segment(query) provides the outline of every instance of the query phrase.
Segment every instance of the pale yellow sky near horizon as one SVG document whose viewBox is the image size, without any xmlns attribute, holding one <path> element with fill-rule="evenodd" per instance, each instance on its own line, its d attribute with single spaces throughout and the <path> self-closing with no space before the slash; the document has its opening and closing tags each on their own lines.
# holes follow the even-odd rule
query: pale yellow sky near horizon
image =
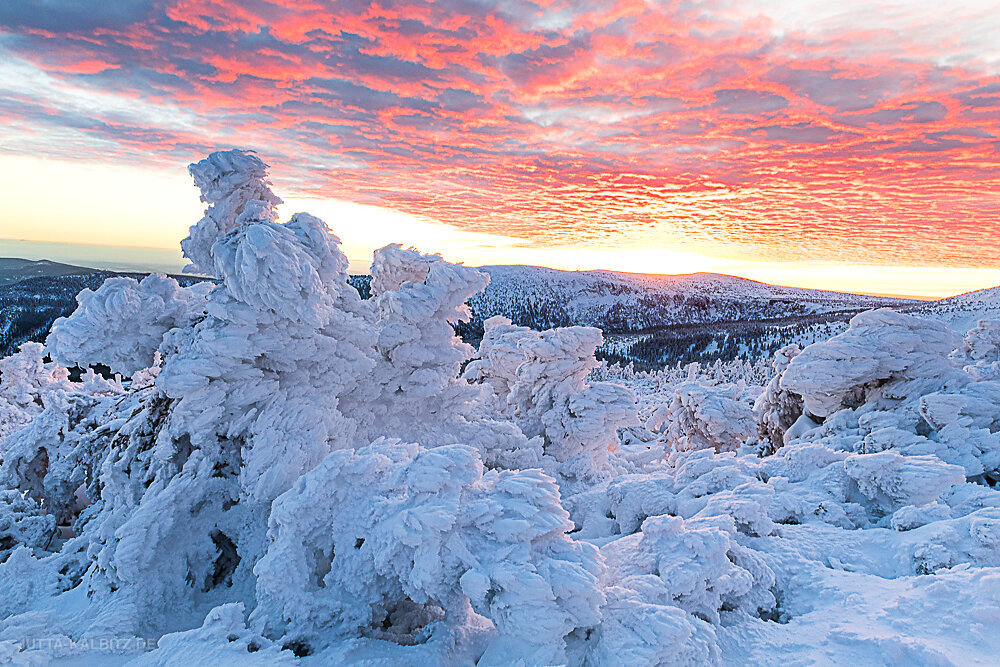
<svg viewBox="0 0 1000 667">
<path fill-rule="evenodd" d="M 570 270 L 602 269 L 640 273 L 675 274 L 699 272 L 726 273 L 774 284 L 839 291 L 938 298 L 1000 284 L 1000 270 L 962 267 L 853 265 L 822 262 L 774 262 L 746 261 L 691 253 L 663 247 L 604 248 L 572 246 L 536 247 L 523 239 L 464 231 L 453 226 L 381 207 L 290 195 L 280 209 L 283 220 L 296 211 L 307 211 L 323 219 L 340 238 L 356 272 L 365 268 L 374 249 L 393 242 L 414 246 L 425 252 L 439 252 L 448 259 L 474 266 L 501 264 L 530 264 Z M 25 156 L 0 154 L 0 182 L 5 184 L 0 213 L 0 247 L 4 239 L 88 245 L 175 249 L 204 211 L 197 192 L 186 173 L 150 168 L 75 162 Z"/>
</svg>

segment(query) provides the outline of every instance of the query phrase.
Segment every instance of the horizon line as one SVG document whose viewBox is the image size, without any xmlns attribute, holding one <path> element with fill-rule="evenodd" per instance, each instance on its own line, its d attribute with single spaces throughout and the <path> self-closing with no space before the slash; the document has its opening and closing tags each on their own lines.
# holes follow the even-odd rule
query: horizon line
<svg viewBox="0 0 1000 667">
<path fill-rule="evenodd" d="M 684 273 L 632 272 L 597 267 L 581 269 L 564 269 L 534 264 L 485 264 L 477 265 L 465 264 L 471 268 L 518 267 L 541 268 L 564 273 L 588 273 L 601 272 L 622 275 L 657 277 L 684 277 L 702 274 L 735 278 L 769 286 L 841 294 L 927 302 L 947 299 L 990 288 L 986 287 L 938 297 L 922 294 L 913 294 L 907 295 L 889 292 L 872 292 L 809 287 L 764 281 L 736 274 L 711 271 L 700 271 Z M 180 248 L 168 248 L 148 246 L 116 245 L 51 241 L 39 241 L 27 239 L 0 239 L 2 241 L 75 247 L 123 249 L 132 249 L 152 251 L 175 252 L 181 258 Z M 79 266 L 83 268 L 99 270 L 122 271 L 122 269 L 104 268 L 93 266 Z M 28 261 L 42 261 L 38 259 L 13 256 L 0 256 L 0 258 L 21 259 Z M 364 264 L 369 261 L 348 257 L 349 264 Z M 50 259 L 46 257 L 40 259 L 65 265 L 67 260 Z M 181 275 L 184 264 L 180 262 L 176 269 L 176 274 Z M 102 263 L 123 264 L 112 260 L 97 260 Z M 136 262 L 132 268 L 142 268 L 142 262 Z M 129 268 L 129 272 L 137 272 Z"/>
</svg>

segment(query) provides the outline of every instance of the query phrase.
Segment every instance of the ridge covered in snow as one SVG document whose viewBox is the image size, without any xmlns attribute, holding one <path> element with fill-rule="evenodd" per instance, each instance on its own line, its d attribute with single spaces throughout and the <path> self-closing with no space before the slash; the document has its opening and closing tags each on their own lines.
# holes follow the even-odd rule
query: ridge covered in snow
<svg viewBox="0 0 1000 667">
<path fill-rule="evenodd" d="M 547 326 L 569 324 L 600 327 L 607 333 L 629 332 L 681 323 L 706 323 L 755 319 L 762 320 L 890 306 L 905 306 L 917 303 L 910 300 L 776 286 L 734 276 L 706 273 L 671 275 L 632 274 L 607 271 L 566 271 L 530 266 L 488 266 L 479 268 L 492 278 L 483 293 L 473 297 L 470 302 L 474 314 L 483 313 L 483 318 L 502 313 L 517 321 L 521 318 L 548 319 Z"/>
<path fill-rule="evenodd" d="M 914 313 L 948 322 L 957 331 L 964 331 L 973 328 L 979 320 L 1000 318 L 1000 286 L 966 293 L 932 302 L 917 308 Z"/>
</svg>

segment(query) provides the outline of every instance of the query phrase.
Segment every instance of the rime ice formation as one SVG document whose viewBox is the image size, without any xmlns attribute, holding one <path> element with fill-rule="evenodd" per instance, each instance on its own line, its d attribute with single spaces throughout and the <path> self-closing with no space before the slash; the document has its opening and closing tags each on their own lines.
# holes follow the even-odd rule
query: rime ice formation
<svg viewBox="0 0 1000 667">
<path fill-rule="evenodd" d="M 962 340 L 938 321 L 882 310 L 859 314 L 844 333 L 804 348 L 780 349 L 772 364 L 737 361 L 643 373 L 597 362 L 601 330 L 575 326 L 536 331 L 499 317 L 486 320 L 478 351 L 460 340 L 452 326 L 470 316 L 465 303 L 488 283 L 485 273 L 394 244 L 375 252 L 369 301 L 348 284 L 347 260 L 325 222 L 303 212 L 279 222 L 264 163 L 254 155 L 230 150 L 190 167 L 209 209 L 182 244 L 193 270 L 219 278 L 188 289 L 163 276 L 113 280 L 80 295 L 78 310 L 55 325 L 44 347 L 31 342 L 0 365 L 0 663 L 225 664 L 686 665 L 847 663 L 986 664 L 1000 651 L 995 625 L 1000 605 L 1000 394 L 997 323 L 985 319 Z M 126 379 L 105 380 L 91 369 L 74 382 L 64 364 L 107 365 Z"/>
<path fill-rule="evenodd" d="M 208 283 L 198 283 L 189 287 L 180 287 L 176 280 L 161 274 L 153 274 L 138 282 L 131 278 L 110 278 L 96 291 L 85 289 L 77 296 L 78 308 L 70 317 L 57 319 L 46 342 L 48 351 L 56 361 L 67 366 L 79 365 L 85 367 L 102 363 L 126 377 L 153 365 L 153 357 L 165 334 L 172 329 L 187 326 L 204 313 L 206 299 L 212 285 Z"/>
<path fill-rule="evenodd" d="M 66 369 L 55 363 L 46 363 L 43 359 L 43 346 L 37 343 L 24 343 L 16 354 L 0 360 L 0 442 L 4 436 L 30 421 L 44 410 L 47 402 L 48 395 L 54 391 L 71 389 L 68 382 L 69 374 Z M 0 453 L 3 451 L 0 443 Z"/>
<path fill-rule="evenodd" d="M 256 155 L 240 150 L 213 152 L 208 158 L 189 166 L 189 172 L 201 193 L 201 200 L 209 205 L 203 218 L 190 228 L 188 237 L 181 241 L 181 247 L 184 255 L 191 263 L 184 269 L 185 273 L 195 273 L 214 275 L 214 264 L 212 258 L 212 245 L 239 224 L 237 220 L 249 202 L 260 202 L 267 207 L 273 207 L 282 202 L 270 189 L 270 184 L 267 180 L 267 166 Z"/>
<path fill-rule="evenodd" d="M 708 385 L 697 382 L 685 382 L 675 386 L 673 395 L 669 403 L 654 410 L 645 426 L 652 431 L 662 431 L 664 439 L 674 451 L 710 448 L 720 451 L 735 450 L 745 442 L 756 430 L 753 412 L 749 405 L 741 400 L 742 388 L 736 385 Z"/>
<path fill-rule="evenodd" d="M 759 427 L 759 434 L 764 444 L 772 450 L 783 446 L 785 435 L 802 414 L 803 408 L 801 396 L 780 386 L 781 378 L 791 362 L 801 351 L 798 345 L 792 344 L 779 349 L 775 354 L 773 362 L 773 376 L 754 403 L 754 415 Z"/>
</svg>

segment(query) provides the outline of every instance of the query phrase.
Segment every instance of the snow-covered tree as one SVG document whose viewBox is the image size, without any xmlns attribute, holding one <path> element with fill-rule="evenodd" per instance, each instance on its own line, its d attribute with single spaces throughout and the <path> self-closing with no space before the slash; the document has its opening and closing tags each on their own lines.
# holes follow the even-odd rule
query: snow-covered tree
<svg viewBox="0 0 1000 667">
<path fill-rule="evenodd" d="M 709 385 L 701 382 L 693 381 L 675 385 L 670 403 L 654 409 L 645 426 L 656 433 L 662 431 L 663 440 L 675 451 L 681 451 L 710 448 L 720 451 L 731 451 L 737 449 L 753 435 L 755 423 L 752 409 L 742 398 L 743 388 L 737 385 Z"/>
<path fill-rule="evenodd" d="M 775 354 L 773 364 L 774 374 L 754 404 L 754 416 L 757 422 L 759 435 L 772 452 L 783 445 L 785 434 L 802 414 L 803 410 L 802 397 L 780 386 L 781 378 L 791 361 L 802 351 L 796 343 L 780 348 Z"/>
<path fill-rule="evenodd" d="M 189 287 L 180 287 L 177 281 L 162 274 L 152 274 L 138 282 L 131 278 L 109 278 L 95 291 L 84 289 L 77 297 L 78 307 L 69 317 L 56 319 L 46 341 L 47 351 L 62 365 L 87 367 L 100 363 L 127 377 L 153 365 L 153 358 L 166 333 L 172 329 L 187 326 L 204 313 L 207 295 L 212 288 L 212 283 L 197 283 Z"/>
<path fill-rule="evenodd" d="M 235 150 L 215 152 L 205 159 L 189 166 L 189 172 L 201 193 L 201 200 L 209 205 L 203 218 L 190 228 L 189 235 L 180 242 L 184 256 L 192 263 L 184 268 L 185 273 L 214 275 L 214 264 L 212 258 L 212 247 L 215 242 L 237 226 L 237 220 L 248 202 L 259 201 L 271 207 L 281 204 L 281 199 L 270 190 L 266 164 L 250 151 Z"/>
</svg>

